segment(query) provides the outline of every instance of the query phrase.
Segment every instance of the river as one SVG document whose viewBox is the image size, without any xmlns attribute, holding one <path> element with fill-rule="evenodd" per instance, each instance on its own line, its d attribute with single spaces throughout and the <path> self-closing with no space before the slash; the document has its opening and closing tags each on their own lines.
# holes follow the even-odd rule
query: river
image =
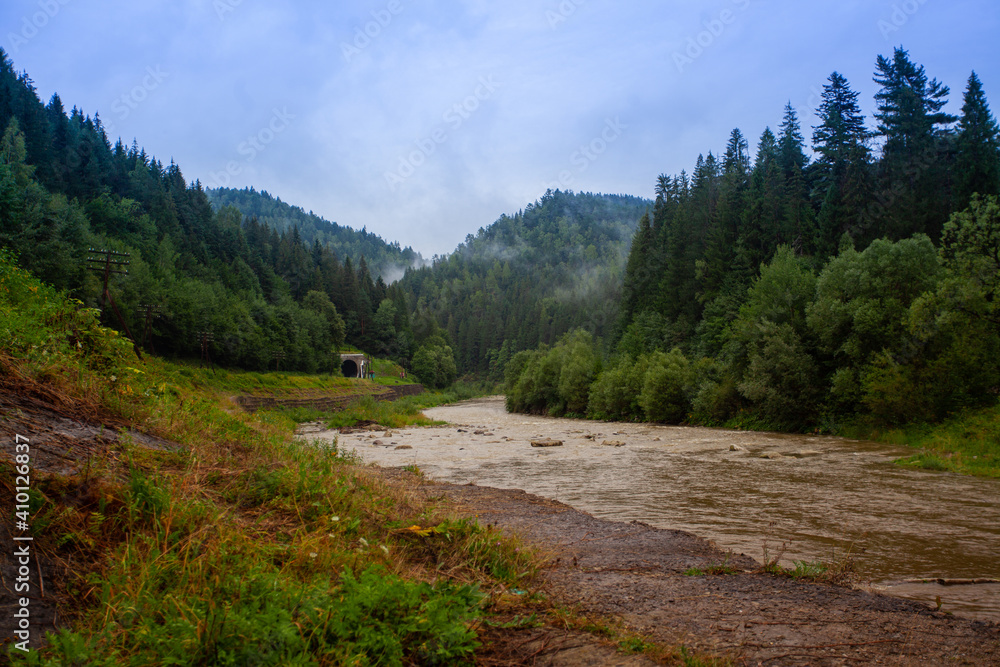
<svg viewBox="0 0 1000 667">
<path fill-rule="evenodd" d="M 1000 622 L 1000 584 L 953 586 L 904 583 L 917 578 L 1000 579 L 1000 481 L 903 468 L 891 462 L 914 451 L 877 443 L 829 437 L 728 431 L 715 429 L 585 421 L 507 414 L 500 396 L 426 410 L 427 417 L 448 422 L 450 426 L 368 434 L 309 433 L 309 438 L 338 438 L 341 447 L 357 451 L 364 460 L 384 466 L 416 465 L 432 480 L 518 489 L 563 502 L 602 518 L 623 521 L 639 520 L 657 527 L 683 529 L 709 539 L 724 548 L 762 560 L 783 551 L 783 561 L 835 561 L 852 552 L 863 580 L 886 593 L 932 602 L 940 596 L 943 611 Z M 564 441 L 562 447 L 532 448 L 530 441 L 542 437 Z"/>
</svg>

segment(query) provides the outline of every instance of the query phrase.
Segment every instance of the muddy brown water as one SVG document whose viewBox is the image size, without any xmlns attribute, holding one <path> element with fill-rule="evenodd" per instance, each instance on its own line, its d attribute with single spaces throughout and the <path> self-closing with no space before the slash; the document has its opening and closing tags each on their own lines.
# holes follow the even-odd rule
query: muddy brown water
<svg viewBox="0 0 1000 667">
<path fill-rule="evenodd" d="M 1000 584 L 957 586 L 904 583 L 917 578 L 1000 579 L 1000 481 L 903 468 L 891 462 L 913 450 L 876 443 L 825 437 L 558 419 L 507 414 L 500 396 L 426 410 L 427 417 L 448 422 L 446 427 L 399 430 L 390 434 L 309 433 L 307 438 L 338 438 L 341 447 L 357 451 L 366 461 L 385 466 L 417 465 L 430 479 L 522 490 L 563 502 L 602 518 L 623 521 L 639 520 L 658 527 L 683 529 L 712 540 L 722 548 L 763 560 L 765 546 L 770 558 L 782 551 L 785 565 L 798 561 L 834 561 L 855 552 L 863 579 L 885 592 L 932 603 L 940 596 L 943 611 L 1000 622 Z M 530 442 L 543 437 L 564 441 L 563 447 L 532 448 Z"/>
</svg>

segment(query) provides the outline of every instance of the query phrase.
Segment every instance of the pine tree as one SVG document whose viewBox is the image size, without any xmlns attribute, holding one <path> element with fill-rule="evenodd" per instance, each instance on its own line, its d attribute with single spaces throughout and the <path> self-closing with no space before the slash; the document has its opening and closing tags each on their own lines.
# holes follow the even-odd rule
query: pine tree
<svg viewBox="0 0 1000 667">
<path fill-rule="evenodd" d="M 815 232 L 815 213 L 810 202 L 809 194 L 810 188 L 807 178 L 806 171 L 809 165 L 809 160 L 804 151 L 805 142 L 797 114 L 789 101 L 786 105 L 779 140 L 779 161 L 784 177 L 784 205 L 782 238 L 800 252 L 809 253 L 813 251 Z"/>
<path fill-rule="evenodd" d="M 621 325 L 618 331 L 623 331 L 632 320 L 637 315 L 648 307 L 648 302 L 652 295 L 653 280 L 654 274 L 651 255 L 653 248 L 653 233 L 649 214 L 647 213 L 639 220 L 639 226 L 634 236 L 626 266 L 620 311 Z"/>
<path fill-rule="evenodd" d="M 748 196 L 741 243 L 749 254 L 749 265 L 756 268 L 768 260 L 773 249 L 789 240 L 783 238 L 784 178 L 777 139 L 770 128 L 766 128 L 759 143 Z"/>
<path fill-rule="evenodd" d="M 907 237 L 915 232 L 924 232 L 936 239 L 949 213 L 948 170 L 948 145 L 945 127 L 957 119 L 943 112 L 950 89 L 934 79 L 928 80 L 924 68 L 913 63 L 904 49 L 896 48 L 891 60 L 882 56 L 877 58 L 874 81 L 882 87 L 875 97 L 878 104 L 876 135 L 886 138 L 879 166 L 879 202 L 871 207 L 870 216 L 880 234 L 896 239 Z"/>
<path fill-rule="evenodd" d="M 820 156 L 815 169 L 818 174 L 817 194 L 821 202 L 817 245 L 820 252 L 827 255 L 835 254 L 840 237 L 846 232 L 855 237 L 869 235 L 865 213 L 870 191 L 870 151 L 867 144 L 870 134 L 857 101 L 858 93 L 852 90 L 844 77 L 835 71 L 825 86 L 820 107 L 817 112 L 822 123 L 814 129 L 813 141 L 814 149 Z"/>
<path fill-rule="evenodd" d="M 1000 127 L 991 112 L 979 77 L 973 72 L 970 76 L 964 98 L 964 103 L 958 131 L 955 195 L 953 209 L 964 210 L 975 193 L 983 195 L 1000 194 Z"/>
</svg>

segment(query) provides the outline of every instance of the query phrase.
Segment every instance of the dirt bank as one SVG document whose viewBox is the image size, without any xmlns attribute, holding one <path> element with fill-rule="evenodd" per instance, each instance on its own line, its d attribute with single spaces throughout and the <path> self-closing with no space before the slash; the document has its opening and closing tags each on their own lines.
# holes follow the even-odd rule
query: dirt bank
<svg viewBox="0 0 1000 667">
<path fill-rule="evenodd" d="M 659 529 L 640 523 L 622 523 L 596 518 L 566 505 L 519 491 L 423 482 L 422 492 L 430 497 L 446 497 L 458 514 L 478 516 L 479 521 L 513 531 L 552 554 L 544 577 L 547 588 L 564 603 L 578 604 L 584 613 L 617 616 L 663 644 L 681 644 L 704 652 L 731 657 L 739 664 L 792 665 L 892 664 L 897 665 L 959 664 L 981 665 L 1000 664 L 1000 624 L 956 618 L 910 601 L 833 585 L 760 573 L 760 564 L 747 556 L 727 554 L 709 542 L 685 532 Z M 707 569 L 724 562 L 739 573 L 728 575 L 690 576 L 683 574 L 692 568 Z"/>
</svg>

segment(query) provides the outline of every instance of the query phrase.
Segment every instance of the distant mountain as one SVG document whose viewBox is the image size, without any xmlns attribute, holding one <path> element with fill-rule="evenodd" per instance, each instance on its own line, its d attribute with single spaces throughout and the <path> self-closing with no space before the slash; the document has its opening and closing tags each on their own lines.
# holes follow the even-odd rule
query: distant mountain
<svg viewBox="0 0 1000 667">
<path fill-rule="evenodd" d="M 436 260 L 431 266 L 409 271 L 401 284 L 416 311 L 414 327 L 429 318 L 441 324 L 451 338 L 460 372 L 498 377 L 507 361 L 515 352 L 536 347 L 540 343 L 551 343 L 570 330 L 582 326 L 601 338 L 610 333 L 616 322 L 626 259 L 639 220 L 653 202 L 634 196 L 564 192 L 556 190 L 513 216 L 505 215 L 461 244 L 454 253 Z"/>
<path fill-rule="evenodd" d="M 205 190 L 210 202 L 216 211 L 227 206 L 232 206 L 248 217 L 257 217 L 260 222 L 274 229 L 280 234 L 296 227 L 303 242 L 310 246 L 316 240 L 336 253 L 340 260 L 350 257 L 355 264 L 364 256 L 374 279 L 381 276 L 385 282 L 390 284 L 400 279 L 408 268 L 425 265 L 424 258 L 410 247 L 402 248 L 398 242 L 388 243 L 379 236 L 364 229 L 360 231 L 332 222 L 296 206 L 284 202 L 265 191 L 258 191 L 251 187 L 240 190 L 225 188 Z"/>
</svg>

